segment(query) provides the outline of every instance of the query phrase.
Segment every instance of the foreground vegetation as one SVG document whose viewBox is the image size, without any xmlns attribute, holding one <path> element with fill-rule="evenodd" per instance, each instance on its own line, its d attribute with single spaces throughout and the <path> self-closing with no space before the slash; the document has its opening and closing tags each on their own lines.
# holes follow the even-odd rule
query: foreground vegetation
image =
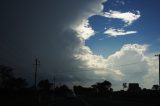
<svg viewBox="0 0 160 106">
<path fill-rule="evenodd" d="M 139 83 L 133 83 L 129 84 L 127 89 L 125 92 L 124 90 L 118 91 L 113 91 L 111 82 L 110 82 L 106 80 L 105 81 L 96 83 L 87 88 L 86 87 L 78 86 L 74 86 L 73 89 L 69 89 L 66 85 L 56 86 L 55 85 L 55 84 L 50 83 L 49 80 L 41 80 L 38 84 L 37 86 L 30 86 L 32 87 L 27 86 L 27 83 L 25 79 L 21 78 L 16 78 L 12 73 L 12 68 L 6 66 L 0 65 L 0 105 L 3 106 L 15 106 L 13 105 L 20 106 L 67 106 L 65 105 L 72 106 L 100 106 L 107 105 L 111 106 L 115 105 L 132 106 L 151 106 L 160 105 L 160 93 L 159 86 L 155 85 L 154 84 L 153 89 L 141 89 L 138 84 Z M 123 84 L 125 89 L 127 87 L 126 84 Z"/>
</svg>

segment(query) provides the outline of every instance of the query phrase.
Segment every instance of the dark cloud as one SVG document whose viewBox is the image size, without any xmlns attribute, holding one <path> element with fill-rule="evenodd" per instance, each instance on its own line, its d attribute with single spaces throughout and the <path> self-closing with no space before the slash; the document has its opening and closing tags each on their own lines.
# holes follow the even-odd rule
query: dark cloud
<svg viewBox="0 0 160 106">
<path fill-rule="evenodd" d="M 15 71 L 17 75 L 26 77 L 27 79 L 32 80 L 33 78 L 33 65 L 35 57 L 37 57 L 41 60 L 41 64 L 39 74 L 39 78 L 47 77 L 51 79 L 54 73 L 62 82 L 73 82 L 78 80 L 81 81 L 82 77 L 87 79 L 88 75 L 81 73 L 79 68 L 80 62 L 75 60 L 73 56 L 75 49 L 79 48 L 82 42 L 76 35 L 77 33 L 73 30 L 70 27 L 79 23 L 83 18 L 87 18 L 96 12 L 100 11 L 99 7 L 101 7 L 102 0 L 96 1 L 98 0 L 44 0 L 1 0 L 0 5 L 1 5 L 0 12 L 1 10 L 0 23 L 0 46 L 1 50 L 0 55 L 1 60 L 0 63 L 3 64 L 7 64 L 15 67 Z M 73 73 L 69 73 L 69 71 L 78 71 Z"/>
<path fill-rule="evenodd" d="M 91 85 L 97 81 L 108 80 L 112 82 L 114 86 L 120 85 L 124 81 L 137 81 L 137 79 L 141 82 L 148 85 L 156 81 L 154 80 L 149 80 L 156 76 L 157 71 L 153 71 L 156 65 L 154 59 L 149 57 L 144 54 L 146 51 L 145 46 L 136 44 L 125 46 L 121 49 L 113 54 L 105 58 L 102 56 L 98 56 L 93 54 L 89 47 L 85 46 L 85 39 L 82 39 L 79 34 L 74 28 L 81 24 L 85 20 L 94 15 L 99 14 L 103 9 L 102 3 L 106 0 L 40 0 L 0 0 L 0 14 L 1 12 L 0 21 L 0 64 L 4 64 L 12 66 L 15 70 L 15 74 L 18 76 L 22 76 L 28 79 L 28 81 L 33 82 L 34 70 L 33 64 L 36 57 L 41 61 L 41 63 L 38 74 L 39 79 L 49 78 L 51 81 L 54 75 L 59 83 L 76 84 Z M 137 61 L 145 60 L 141 64 L 136 66 L 135 69 L 133 65 L 132 71 L 130 68 L 117 68 L 113 66 L 122 65 L 128 63 L 129 59 Z M 92 32 L 89 25 L 86 30 Z M 149 79 L 144 81 L 144 77 L 145 78 Z M 113 67 L 109 69 L 111 64 Z M 140 56 L 136 58 L 135 56 Z M 142 66 L 144 67 L 142 70 Z"/>
</svg>

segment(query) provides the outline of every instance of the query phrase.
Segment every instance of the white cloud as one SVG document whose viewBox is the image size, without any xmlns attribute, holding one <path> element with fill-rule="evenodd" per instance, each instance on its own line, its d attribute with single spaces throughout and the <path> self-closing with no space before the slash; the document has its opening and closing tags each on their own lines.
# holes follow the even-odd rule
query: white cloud
<svg viewBox="0 0 160 106">
<path fill-rule="evenodd" d="M 81 21 L 83 22 L 79 23 L 81 24 L 79 25 L 75 28 L 74 27 L 75 31 L 77 31 L 79 37 L 85 40 L 89 38 L 95 34 L 94 30 L 92 28 L 89 24 L 89 21 L 85 19 Z"/>
<path fill-rule="evenodd" d="M 156 69 L 157 65 L 154 58 L 150 57 L 151 56 L 146 55 L 146 50 L 147 52 L 148 45 L 130 44 L 125 44 L 121 49 L 112 54 L 106 58 L 102 56 L 94 55 L 91 50 L 87 47 L 85 46 L 81 47 L 81 53 L 75 55 L 75 57 L 76 59 L 81 61 L 84 63 L 83 68 L 94 71 L 95 75 L 101 79 L 102 78 L 106 78 L 112 82 L 116 81 L 117 82 L 121 82 L 121 83 L 125 82 L 129 83 L 130 82 L 136 82 L 140 83 L 141 86 L 151 88 L 152 85 L 157 83 L 158 79 L 155 79 L 156 76 L 158 78 Z"/>
<path fill-rule="evenodd" d="M 137 31 L 126 31 L 122 29 L 118 29 L 110 28 L 108 29 L 103 33 L 106 34 L 109 36 L 117 37 L 118 36 L 122 36 L 126 35 L 133 34 L 137 33 Z"/>
<path fill-rule="evenodd" d="M 141 17 L 139 16 L 141 16 L 139 11 L 135 11 L 137 12 L 135 13 L 129 11 L 127 12 L 123 12 L 110 10 L 111 11 L 102 13 L 102 16 L 109 18 L 118 19 L 120 19 L 125 22 L 126 26 L 130 25 L 135 21 Z"/>
<path fill-rule="evenodd" d="M 130 44 L 126 44 L 118 51 L 111 55 L 107 58 L 108 63 L 112 64 L 113 65 L 112 67 L 116 69 L 118 68 L 124 75 L 123 80 L 129 82 L 139 82 L 141 86 L 149 88 L 151 88 L 154 83 L 155 85 L 158 81 L 158 65 L 156 61 L 154 56 L 146 55 L 146 50 L 147 52 L 148 45 Z M 120 66 L 123 65 L 122 67 L 113 67 L 118 65 Z M 134 63 L 130 65 L 129 64 L 129 63 Z M 125 64 L 127 65 L 124 65 Z"/>
<path fill-rule="evenodd" d="M 103 79 L 105 76 L 106 80 L 107 78 L 108 80 L 110 75 L 112 78 L 111 80 L 121 80 L 123 75 L 120 71 L 121 70 L 115 69 L 110 69 L 108 68 L 107 59 L 100 55 L 94 55 L 90 49 L 86 46 L 81 46 L 81 48 L 79 48 L 79 51 L 82 51 L 74 55 L 76 60 L 80 60 L 83 64 L 82 66 L 81 64 L 81 68 L 85 69 L 86 71 L 86 69 L 92 72 L 94 72 L 94 75 L 91 77 L 99 77 L 99 79 Z"/>
<path fill-rule="evenodd" d="M 114 11 L 110 10 L 109 12 L 105 12 L 101 15 L 108 18 L 119 19 L 120 19 L 125 22 L 126 25 L 125 26 L 131 25 L 133 22 L 140 18 L 140 16 L 141 16 L 139 11 L 138 11 L 135 13 L 130 12 L 126 12 Z M 103 33 L 106 34 L 109 36 L 115 37 L 120 36 L 128 35 L 137 33 L 137 31 L 126 31 L 122 29 L 108 28 L 110 29 L 108 29 Z"/>
</svg>

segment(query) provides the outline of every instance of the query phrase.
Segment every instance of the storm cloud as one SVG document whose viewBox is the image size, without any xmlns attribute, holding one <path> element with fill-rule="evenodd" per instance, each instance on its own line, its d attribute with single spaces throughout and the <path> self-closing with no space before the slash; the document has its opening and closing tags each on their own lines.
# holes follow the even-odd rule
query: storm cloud
<svg viewBox="0 0 160 106">
<path fill-rule="evenodd" d="M 50 77 L 54 74 L 58 78 L 67 82 L 73 75 L 67 71 L 78 71 L 80 62 L 75 61 L 73 53 L 77 52 L 77 48 L 78 48 L 85 43 L 79 38 L 77 32 L 72 27 L 80 25 L 83 20 L 103 10 L 103 4 L 104 0 L 87 0 L 89 1 L 83 0 L 70 0 L 66 2 L 65 0 L 49 0 L 45 1 L 41 0 L 18 0 L 14 1 L 10 0 L 1 1 L 1 2 L 1 29 L 0 33 L 1 37 L 0 42 L 1 40 L 1 54 L 0 52 L 1 60 L 1 64 L 10 64 L 15 68 L 16 74 L 20 75 L 24 75 L 28 79 L 32 78 L 33 70 L 33 66 L 34 58 L 38 57 L 41 62 L 39 77 Z M 78 75 L 81 79 L 80 72 L 72 74 Z M 83 74 L 83 77 L 87 77 L 86 74 Z"/>
<path fill-rule="evenodd" d="M 131 80 L 136 81 L 134 76 L 126 76 L 129 75 L 135 75 L 134 72 L 137 74 L 136 70 L 131 73 L 123 69 L 108 69 L 108 64 L 112 61 L 116 66 L 121 64 L 124 62 L 120 61 L 125 59 L 128 54 L 132 53 L 136 56 L 141 56 L 135 59 L 140 59 L 144 57 L 144 53 L 146 50 L 146 46 L 136 44 L 125 46 L 120 49 L 120 53 L 117 53 L 113 54 L 107 58 L 93 54 L 89 47 L 85 46 L 85 40 L 91 38 L 89 37 L 94 36 L 94 31 L 89 24 L 88 19 L 93 16 L 102 13 L 103 9 L 103 3 L 107 1 L 105 0 L 44 0 L 46 1 L 40 0 L 6 0 L 0 2 L 1 6 L 0 31 L 0 45 L 1 49 L 0 56 L 0 64 L 6 64 L 10 65 L 15 68 L 15 74 L 18 76 L 22 76 L 26 78 L 30 81 L 34 80 L 33 79 L 33 74 L 34 68 L 33 66 L 35 57 L 41 61 L 41 63 L 38 74 L 39 79 L 47 78 L 52 79 L 54 75 L 59 83 L 74 84 L 80 84 L 87 85 L 92 84 L 96 81 L 100 81 L 106 79 L 112 81 L 115 83 L 119 82 L 128 81 L 131 77 Z M 139 81 L 143 82 L 143 77 L 149 78 L 149 70 L 148 65 L 150 61 L 148 59 L 144 62 L 145 70 L 141 69 L 142 73 L 141 73 Z M 115 56 L 121 53 L 125 53 L 120 57 L 118 62 Z M 145 48 L 140 55 L 138 51 L 142 49 L 141 48 Z M 129 61 L 127 59 L 124 63 Z M 147 70 L 144 72 L 142 71 Z"/>
</svg>

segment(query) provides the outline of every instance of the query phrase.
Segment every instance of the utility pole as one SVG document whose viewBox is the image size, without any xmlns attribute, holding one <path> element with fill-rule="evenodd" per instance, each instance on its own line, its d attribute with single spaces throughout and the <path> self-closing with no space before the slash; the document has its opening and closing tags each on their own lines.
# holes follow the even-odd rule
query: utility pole
<svg viewBox="0 0 160 106">
<path fill-rule="evenodd" d="M 35 69 L 35 77 L 34 75 L 35 79 L 34 84 L 36 90 L 37 86 L 37 76 L 38 66 L 40 66 L 40 62 L 36 57 L 35 61 L 35 65 L 34 63 Z"/>
<path fill-rule="evenodd" d="M 159 60 L 159 87 L 160 85 L 160 54 L 158 54 L 154 56 L 158 56 Z"/>
<path fill-rule="evenodd" d="M 55 93 L 56 83 L 56 79 L 54 75 L 53 78 L 53 102 L 55 105 L 56 99 L 56 93 L 55 95 L 56 91 Z"/>
</svg>

